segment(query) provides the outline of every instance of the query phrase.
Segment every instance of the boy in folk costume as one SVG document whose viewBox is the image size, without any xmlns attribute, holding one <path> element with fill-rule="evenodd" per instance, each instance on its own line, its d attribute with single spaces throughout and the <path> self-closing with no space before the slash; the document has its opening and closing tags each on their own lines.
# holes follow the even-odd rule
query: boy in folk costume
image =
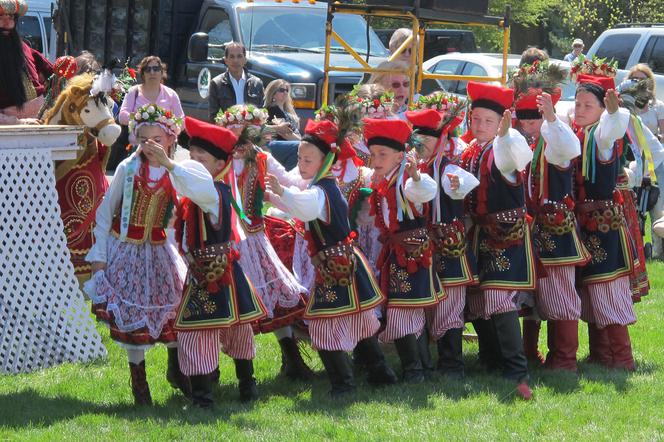
<svg viewBox="0 0 664 442">
<path fill-rule="evenodd" d="M 139 143 L 138 150 L 118 165 L 113 180 L 96 213 L 95 242 L 86 258 L 92 265 L 94 277 L 84 286 L 92 301 L 92 309 L 99 320 L 109 324 L 111 338 L 127 351 L 130 366 L 132 391 L 136 405 L 146 405 L 152 403 L 145 370 L 145 350 L 158 342 L 166 344 L 168 348 L 168 365 L 167 378 L 172 385 L 188 392 L 188 382 L 179 370 L 176 337 L 173 326 L 183 290 L 186 267 L 175 246 L 167 240 L 166 228 L 173 210 L 178 204 L 177 194 L 188 197 L 208 213 L 218 209 L 218 195 L 209 172 L 198 162 L 187 160 L 176 164 L 169 158 L 175 148 L 180 121 L 158 106 L 147 105 L 140 108 L 131 118 L 129 128 Z"/>
<path fill-rule="evenodd" d="M 218 114 L 217 124 L 239 133 L 238 142 L 233 153 L 232 167 L 225 169 L 223 180 L 230 186 L 235 200 L 243 213 L 238 219 L 240 265 L 253 285 L 267 310 L 268 316 L 258 323 L 258 330 L 263 333 L 274 332 L 278 339 L 282 354 L 282 373 L 292 379 L 309 379 L 314 375 L 302 358 L 291 328 L 292 324 L 301 319 L 304 312 L 305 304 L 303 297 L 307 292 L 288 269 L 284 266 L 266 235 L 263 211 L 265 192 L 265 178 L 267 174 L 275 175 L 283 183 L 289 185 L 300 185 L 299 180 L 287 172 L 272 156 L 255 145 L 253 140 L 259 138 L 267 117 L 267 111 L 250 106 L 238 105 Z"/>
<path fill-rule="evenodd" d="M 582 319 L 588 323 L 590 360 L 612 368 L 635 369 L 627 325 L 637 322 L 633 308 L 629 277 L 634 268 L 635 256 L 627 228 L 622 197 L 616 187 L 622 168 L 620 157 L 622 153 L 622 139 L 628 127 L 629 111 L 619 107 L 619 97 L 612 77 L 575 73 L 573 67 L 572 72 L 576 74 L 577 87 L 574 122 L 582 148 L 581 158 L 577 162 L 577 195 L 576 211 L 584 243 L 592 256 L 590 261 L 581 271 Z"/>
<path fill-rule="evenodd" d="M 546 360 L 547 368 L 576 371 L 576 355 L 578 347 L 578 322 L 581 311 L 581 302 L 576 289 L 575 280 L 576 267 L 585 265 L 591 257 L 578 236 L 573 197 L 574 167 L 572 160 L 580 155 L 581 150 L 577 137 L 569 126 L 556 117 L 554 106 L 560 97 L 559 84 L 566 74 L 555 65 L 537 61 L 532 65 L 524 65 L 512 79 L 516 93 L 515 112 L 523 133 L 531 140 L 534 153 L 527 177 L 527 200 L 529 212 L 534 219 L 533 242 L 545 272 L 539 276 L 535 294 L 537 315 L 548 322 L 547 326 L 549 350 Z M 524 349 L 530 362 L 537 360 L 537 347 L 539 322 L 524 317 Z"/>
<path fill-rule="evenodd" d="M 189 199 L 183 199 L 176 224 L 177 238 L 189 264 L 189 275 L 175 325 L 178 332 L 180 370 L 190 379 L 193 404 L 203 408 L 213 406 L 212 387 L 219 362 L 219 347 L 234 360 L 241 400 L 246 401 L 257 398 L 252 360 L 255 356 L 255 350 L 252 323 L 266 316 L 266 311 L 238 262 L 238 253 L 234 242 L 237 238 L 236 214 L 232 208 L 231 188 L 221 179 L 224 169 L 230 167 L 229 157 L 237 141 L 237 137 L 228 129 L 186 117 L 185 128 L 191 158 L 200 163 L 213 175 L 218 195 L 216 204 L 209 213 Z"/>
<path fill-rule="evenodd" d="M 387 296 L 386 327 L 380 337 L 383 342 L 394 342 L 401 361 L 404 380 L 408 382 L 420 382 L 424 380 L 424 375 L 422 358 L 428 354 L 421 354 L 417 339 L 425 327 L 425 308 L 434 306 L 445 298 L 445 293 L 432 267 L 432 247 L 427 228 L 424 204 L 436 197 L 437 185 L 429 175 L 419 172 L 415 157 L 406 151 L 406 146 L 412 135 L 411 127 L 403 120 L 369 119 L 364 119 L 364 137 L 371 153 L 371 162 L 375 176 L 371 198 L 371 213 L 381 234 L 382 250 L 377 263 L 380 273 L 381 288 Z"/>
<path fill-rule="evenodd" d="M 475 259 L 466 242 L 464 219 L 464 197 L 479 184 L 478 180 L 471 174 L 454 164 L 450 158 L 454 156 L 454 152 L 465 148 L 465 143 L 454 137 L 451 133 L 461 121 L 460 110 L 463 106 L 456 105 L 446 113 L 432 109 L 426 109 L 406 112 L 406 118 L 411 122 L 422 147 L 421 157 L 424 161 L 420 169 L 433 177 L 438 186 L 437 194 L 429 209 L 430 235 L 433 239 L 434 251 L 434 266 L 447 295 L 446 299 L 427 310 L 429 335 L 437 342 L 438 352 L 438 368 L 443 374 L 453 377 L 460 378 L 464 376 L 464 366 L 462 356 L 462 335 L 464 324 L 464 310 L 466 302 L 466 286 L 476 284 L 477 280 Z"/>
<path fill-rule="evenodd" d="M 269 175 L 269 189 L 281 198 L 281 204 L 295 217 L 306 223 L 306 237 L 313 263 L 316 269 L 316 281 L 308 302 L 305 317 L 309 322 L 309 330 L 313 347 L 317 349 L 332 385 L 331 395 L 336 396 L 354 390 L 353 369 L 347 352 L 361 347 L 368 369 L 368 381 L 373 384 L 391 384 L 396 382 L 396 376 L 386 363 L 376 336 L 380 324 L 374 313 L 374 308 L 384 302 L 384 297 L 366 259 L 355 244 L 355 234 L 351 230 L 348 217 L 348 205 L 330 169 L 344 141 L 344 131 L 340 131 L 332 121 L 326 120 L 316 122 L 309 120 L 298 153 L 298 166 L 303 179 L 313 181 L 305 191 L 294 187 L 283 189 L 277 178 Z"/>
<path fill-rule="evenodd" d="M 528 370 L 522 342 L 516 299 L 519 291 L 535 289 L 535 265 L 526 211 L 522 173 L 532 158 L 532 152 L 525 139 L 515 130 L 511 128 L 511 114 L 509 110 L 513 101 L 513 90 L 496 85 L 468 82 L 468 94 L 471 100 L 471 129 L 475 138 L 462 155 L 462 166 L 479 179 L 481 185 L 470 194 L 470 210 L 474 223 L 471 235 L 474 251 L 478 259 L 480 289 L 478 293 L 467 293 L 468 318 L 472 320 L 478 335 L 481 361 L 490 369 L 502 369 L 503 377 L 517 382 L 517 394 L 527 400 L 533 396 L 528 384 Z"/>
</svg>

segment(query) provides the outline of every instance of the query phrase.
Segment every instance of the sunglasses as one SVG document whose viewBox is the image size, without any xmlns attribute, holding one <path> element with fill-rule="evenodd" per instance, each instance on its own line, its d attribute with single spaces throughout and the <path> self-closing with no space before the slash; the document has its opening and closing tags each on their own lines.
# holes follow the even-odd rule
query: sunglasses
<svg viewBox="0 0 664 442">
<path fill-rule="evenodd" d="M 392 86 L 392 89 L 398 89 L 399 87 L 408 88 L 410 87 L 410 82 L 408 81 L 406 82 L 401 83 L 397 82 L 393 82 L 391 86 Z"/>
<path fill-rule="evenodd" d="M 144 72 L 148 73 L 152 72 L 153 73 L 158 73 L 162 72 L 162 70 L 161 66 L 148 66 L 144 68 Z"/>
<path fill-rule="evenodd" d="M 282 93 L 289 93 L 289 89 L 287 88 L 279 88 L 278 87 L 277 92 Z"/>
</svg>

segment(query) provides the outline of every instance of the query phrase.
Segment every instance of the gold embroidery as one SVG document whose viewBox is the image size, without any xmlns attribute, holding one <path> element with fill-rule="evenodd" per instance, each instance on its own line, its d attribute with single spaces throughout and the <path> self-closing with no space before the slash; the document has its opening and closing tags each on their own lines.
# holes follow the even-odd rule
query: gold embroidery
<svg viewBox="0 0 664 442">
<path fill-rule="evenodd" d="M 479 250 L 484 262 L 486 263 L 487 270 L 493 272 L 505 272 L 509 270 L 511 266 L 509 259 L 504 255 L 505 249 L 490 247 L 487 240 L 481 240 Z"/>
<path fill-rule="evenodd" d="M 191 316 L 195 315 L 199 316 L 205 314 L 211 314 L 215 312 L 217 308 L 216 304 L 210 297 L 210 295 L 205 288 L 198 286 L 193 286 L 191 289 L 192 291 L 183 315 L 185 319 L 189 319 Z"/>
<path fill-rule="evenodd" d="M 553 252 L 556 248 L 556 244 L 553 240 L 550 231 L 546 230 L 539 231 L 537 228 L 534 234 L 534 243 L 536 248 L 540 251 Z"/>
<path fill-rule="evenodd" d="M 408 278 L 409 276 L 408 272 L 404 269 L 397 266 L 397 265 L 392 263 L 390 266 L 390 273 L 389 286 L 390 292 L 404 293 L 408 293 L 412 290 L 412 286 Z"/>
<path fill-rule="evenodd" d="M 607 258 L 607 254 L 606 250 L 601 247 L 601 240 L 595 235 L 589 235 L 584 242 L 586 247 L 592 255 L 591 264 L 598 264 L 604 262 Z"/>
<path fill-rule="evenodd" d="M 323 285 L 324 286 L 316 286 L 316 296 L 320 303 L 321 302 L 331 303 L 337 301 L 337 295 L 335 291 L 334 291 L 332 287 Z"/>
</svg>

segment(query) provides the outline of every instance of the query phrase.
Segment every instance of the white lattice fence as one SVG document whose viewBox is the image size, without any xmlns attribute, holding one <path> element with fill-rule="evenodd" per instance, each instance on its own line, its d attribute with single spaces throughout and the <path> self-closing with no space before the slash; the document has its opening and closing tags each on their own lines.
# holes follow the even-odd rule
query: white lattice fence
<svg viewBox="0 0 664 442">
<path fill-rule="evenodd" d="M 46 149 L 0 149 L 0 373 L 15 373 L 32 371 L 66 361 L 84 362 L 107 355 L 78 285 L 70 259 L 57 199 L 51 150 Z"/>
</svg>

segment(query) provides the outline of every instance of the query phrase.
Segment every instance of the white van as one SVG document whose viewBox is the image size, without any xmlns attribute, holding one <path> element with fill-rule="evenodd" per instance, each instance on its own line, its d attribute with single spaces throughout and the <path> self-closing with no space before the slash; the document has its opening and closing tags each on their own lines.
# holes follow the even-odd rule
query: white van
<svg viewBox="0 0 664 442">
<path fill-rule="evenodd" d="M 28 4 L 28 11 L 26 15 L 20 18 L 17 24 L 19 33 L 26 42 L 34 49 L 39 51 L 53 63 L 56 58 L 56 33 L 52 25 L 52 12 L 56 6 L 55 0 L 30 0 Z"/>
</svg>

